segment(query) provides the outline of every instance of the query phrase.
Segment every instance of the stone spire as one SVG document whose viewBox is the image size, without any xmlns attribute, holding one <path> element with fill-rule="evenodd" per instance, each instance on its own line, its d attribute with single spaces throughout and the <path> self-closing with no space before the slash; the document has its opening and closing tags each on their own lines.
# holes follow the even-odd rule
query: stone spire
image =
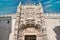
<svg viewBox="0 0 60 40">
<path fill-rule="evenodd" d="M 21 2 L 20 2 L 17 8 L 17 12 L 21 12 L 20 11 Z"/>
</svg>

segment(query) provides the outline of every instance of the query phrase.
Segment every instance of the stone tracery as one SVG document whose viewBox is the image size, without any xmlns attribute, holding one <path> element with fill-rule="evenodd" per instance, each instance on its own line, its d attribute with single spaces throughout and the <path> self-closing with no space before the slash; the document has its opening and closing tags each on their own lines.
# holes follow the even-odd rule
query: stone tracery
<svg viewBox="0 0 60 40">
<path fill-rule="evenodd" d="M 27 6 L 26 4 L 25 7 L 28 8 L 29 10 L 25 9 L 26 11 L 30 11 L 30 8 L 34 7 L 34 9 L 32 10 L 32 12 L 34 13 L 34 15 L 31 13 L 28 12 L 28 13 L 24 12 L 24 14 L 22 15 L 21 13 L 23 12 L 21 11 L 24 6 L 24 5 L 22 5 L 18 7 L 20 8 L 20 12 L 18 14 L 16 18 L 18 19 L 16 20 L 17 22 L 16 22 L 16 26 L 18 27 L 16 28 L 17 30 L 16 31 L 17 31 L 17 33 L 15 33 L 16 35 L 15 36 L 16 36 L 16 40 L 20 40 L 21 39 L 24 40 L 24 39 L 22 39 L 23 38 L 23 35 L 26 35 L 24 34 L 25 33 L 27 32 L 27 35 L 30 35 L 29 32 L 32 32 L 34 30 L 34 32 L 32 33 L 34 35 L 33 33 L 35 32 L 35 30 L 38 30 L 36 32 L 37 35 L 35 36 L 43 38 L 41 40 L 47 40 L 47 39 L 45 39 L 48 36 L 46 35 L 46 28 L 45 28 L 45 24 L 44 24 L 45 22 L 44 22 L 44 15 L 43 15 L 43 12 L 42 12 L 43 10 L 40 10 L 40 9 L 43 9 L 40 4 L 40 6 L 38 5 L 38 7 L 40 7 L 39 9 L 39 11 L 36 11 L 37 7 L 36 7 L 37 5 L 34 5 L 32 6 L 32 5 L 29 6 L 29 5 Z M 37 12 L 39 12 L 38 16 L 36 15 L 37 14 Z M 26 31 L 24 32 L 25 29 L 26 29 Z M 36 11 L 36 12 L 33 12 L 33 11 Z M 29 15 L 26 15 L 26 14 L 29 14 Z M 22 17 L 24 17 L 23 19 Z M 33 28 L 33 30 L 31 28 Z M 27 30 L 29 30 L 29 32 Z M 36 18 L 39 17 L 39 18 Z M 39 38 L 36 38 L 39 39 Z M 25 15 L 23 16 L 23 15 Z M 28 16 L 26 17 L 26 16 Z M 40 11 L 40 12 L 39 11 Z M 44 27 L 43 26 L 44 26 Z M 32 30 L 32 31 L 31 30 Z M 40 35 L 40 36 L 39 35 Z M 44 39 L 43 39 L 44 38 Z"/>
</svg>

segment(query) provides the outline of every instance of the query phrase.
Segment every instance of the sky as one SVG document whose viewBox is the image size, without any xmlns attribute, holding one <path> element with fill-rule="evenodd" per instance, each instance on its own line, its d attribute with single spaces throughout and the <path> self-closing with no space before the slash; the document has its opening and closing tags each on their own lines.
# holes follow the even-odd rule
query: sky
<svg viewBox="0 0 60 40">
<path fill-rule="evenodd" d="M 17 7 L 21 1 L 22 4 L 27 3 L 29 3 L 34 4 L 32 3 L 38 4 L 40 2 L 41 3 L 43 7 L 44 13 L 60 13 L 60 0 L 0 0 L 0 15 L 5 14 L 15 14 L 17 11 Z"/>
</svg>

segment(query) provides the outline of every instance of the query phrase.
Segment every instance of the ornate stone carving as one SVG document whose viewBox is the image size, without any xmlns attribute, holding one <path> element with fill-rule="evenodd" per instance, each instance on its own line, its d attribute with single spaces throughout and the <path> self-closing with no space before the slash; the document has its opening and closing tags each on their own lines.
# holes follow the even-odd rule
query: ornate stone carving
<svg viewBox="0 0 60 40">
<path fill-rule="evenodd" d="M 32 10 L 33 13 L 35 13 L 33 18 L 33 15 L 31 15 L 31 11 L 29 11 L 29 10 L 31 10 L 30 7 L 32 7 L 32 6 L 29 7 L 28 5 L 27 7 L 25 8 L 25 11 L 29 11 L 30 13 L 27 13 L 26 12 L 24 13 L 25 16 L 24 16 L 24 18 L 22 18 L 22 14 L 21 14 L 22 11 L 21 11 L 22 10 L 22 6 L 20 7 L 20 13 L 18 13 L 18 15 L 17 15 L 17 19 L 16 19 L 16 27 L 17 27 L 17 29 L 15 29 L 17 32 L 16 32 L 17 34 L 15 35 L 17 39 L 17 40 L 22 40 L 22 37 L 23 37 L 23 33 L 22 33 L 24 29 L 26 29 L 26 28 L 34 28 L 39 31 L 40 34 L 38 34 L 38 36 L 43 38 L 43 40 L 46 40 L 47 37 L 47 35 L 46 35 L 46 28 L 45 27 L 43 27 L 45 25 L 45 22 L 44 22 L 44 14 L 41 12 L 39 14 L 41 15 L 38 15 L 39 16 L 39 20 L 36 15 L 37 13 L 35 13 L 36 12 L 36 9 L 34 9 Z M 28 7 L 29 10 L 26 9 Z M 41 8 L 39 9 L 39 11 L 40 11 L 40 9 L 43 9 Z M 35 12 L 33 12 L 33 10 L 34 10 Z M 35 8 L 35 6 L 33 6 Z M 21 21 L 23 21 L 22 23 Z M 39 6 L 40 7 L 40 6 Z M 28 16 L 29 15 L 29 16 Z"/>
</svg>

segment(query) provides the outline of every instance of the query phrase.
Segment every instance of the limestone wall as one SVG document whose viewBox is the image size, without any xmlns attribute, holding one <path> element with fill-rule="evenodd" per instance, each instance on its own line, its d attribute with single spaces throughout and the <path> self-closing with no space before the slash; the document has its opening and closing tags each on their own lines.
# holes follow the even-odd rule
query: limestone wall
<svg viewBox="0 0 60 40">
<path fill-rule="evenodd" d="M 57 15 L 58 16 L 54 15 L 56 16 L 49 15 L 47 16 L 45 16 L 45 21 L 47 32 L 48 40 L 60 40 L 60 14 L 59 16 Z M 9 37 L 12 38 L 14 34 L 14 30 L 15 24 L 16 19 L 13 18 L 13 19 L 10 17 L 0 17 L 0 40 L 9 40 Z M 8 22 L 9 20 L 9 24 Z M 11 28 L 12 26 L 12 30 Z M 14 17 L 15 17 L 15 16 L 14 15 Z M 10 40 L 11 40 L 11 39 L 10 38 Z"/>
<path fill-rule="evenodd" d="M 11 23 L 11 17 L 0 17 L 0 40 L 9 40 L 9 36 L 11 31 L 11 29 L 12 23 L 11 25 L 12 21 Z"/>
<path fill-rule="evenodd" d="M 9 40 L 14 40 L 15 30 L 13 30 L 17 27 L 15 25 L 16 19 L 14 18 L 12 18 L 12 22 L 11 25 L 12 23 L 11 28 L 11 32 L 9 36 Z"/>
<path fill-rule="evenodd" d="M 45 18 L 46 29 L 47 27 L 47 32 L 48 40 L 60 40 L 60 19 L 54 19 L 56 18 L 51 19 L 47 18 L 46 20 Z"/>
</svg>

